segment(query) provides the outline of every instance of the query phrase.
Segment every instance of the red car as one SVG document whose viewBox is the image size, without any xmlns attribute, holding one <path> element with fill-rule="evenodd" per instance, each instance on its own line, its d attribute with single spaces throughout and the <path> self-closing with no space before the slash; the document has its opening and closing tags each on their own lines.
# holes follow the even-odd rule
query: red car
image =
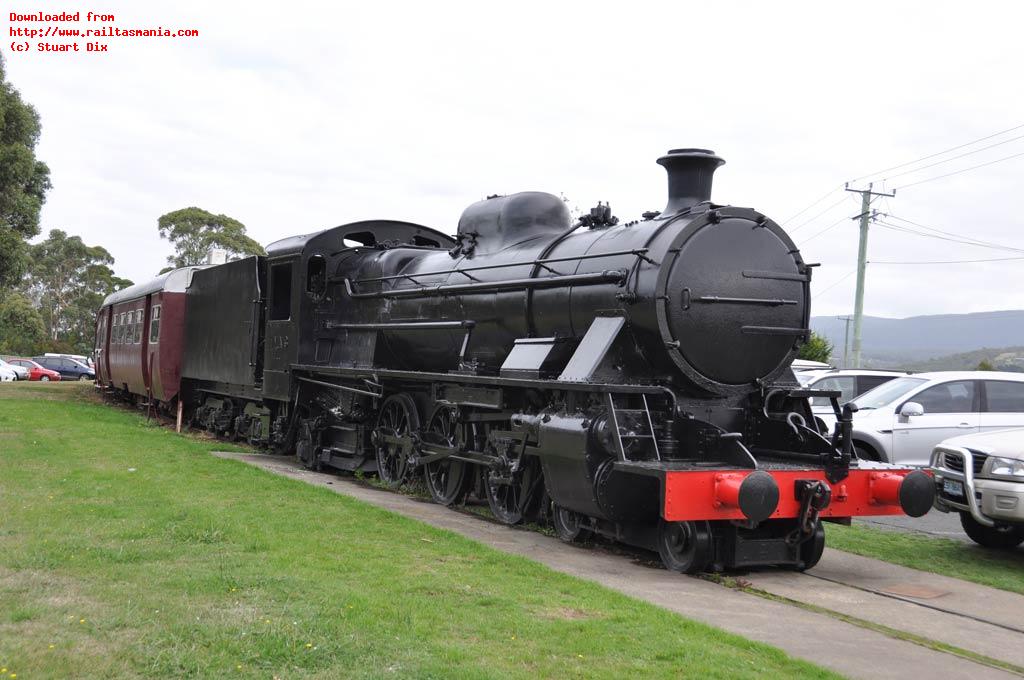
<svg viewBox="0 0 1024 680">
<path fill-rule="evenodd" d="M 6 360 L 8 363 L 26 368 L 30 370 L 29 381 L 61 381 L 61 376 L 59 372 L 45 368 L 31 359 L 23 358 L 11 358 Z"/>
</svg>

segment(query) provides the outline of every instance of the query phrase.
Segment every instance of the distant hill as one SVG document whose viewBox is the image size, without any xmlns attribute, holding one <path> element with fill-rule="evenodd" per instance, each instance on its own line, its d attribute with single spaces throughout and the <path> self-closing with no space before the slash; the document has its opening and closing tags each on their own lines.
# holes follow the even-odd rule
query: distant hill
<svg viewBox="0 0 1024 680">
<path fill-rule="evenodd" d="M 1024 348 L 1024 310 L 919 316 L 897 319 L 865 316 L 863 321 L 862 334 L 862 354 L 866 364 L 878 366 L 889 365 L 918 365 L 932 358 L 942 357 L 946 360 L 952 360 L 948 355 L 980 351 L 989 352 L 998 350 L 981 350 L 977 348 L 1009 348 L 1001 351 L 1008 352 Z M 838 317 L 811 317 L 811 329 L 827 337 L 835 346 L 834 359 L 842 360 L 846 323 Z M 993 359 L 990 354 L 980 358 Z M 852 346 L 852 322 L 850 342 Z"/>
<path fill-rule="evenodd" d="M 982 361 L 988 362 L 994 370 L 1024 372 L 1024 346 L 1000 348 L 984 348 L 968 352 L 958 353 L 934 358 L 922 361 L 904 362 L 900 367 L 917 372 L 949 370 L 975 370 Z"/>
</svg>

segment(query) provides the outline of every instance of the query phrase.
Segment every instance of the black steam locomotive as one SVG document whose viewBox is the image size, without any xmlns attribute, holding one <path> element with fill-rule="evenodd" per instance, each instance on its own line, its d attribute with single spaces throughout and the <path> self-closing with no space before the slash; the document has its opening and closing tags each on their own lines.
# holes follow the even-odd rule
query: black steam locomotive
<svg viewBox="0 0 1024 680">
<path fill-rule="evenodd" d="M 548 516 L 559 536 L 569 542 L 594 533 L 657 550 L 668 568 L 687 572 L 767 564 L 811 567 L 825 546 L 822 519 L 845 521 L 856 515 L 923 514 L 932 505 L 932 483 L 924 473 L 857 459 L 851 455 L 850 413 L 841 409 L 835 392 L 811 392 L 798 386 L 789 366 L 808 334 L 811 269 L 780 225 L 754 210 L 710 203 L 712 175 L 723 159 L 704 149 L 676 149 L 657 160 L 668 172 L 669 201 L 665 209 L 621 224 L 603 204 L 574 222 L 560 198 L 537 191 L 487 198 L 464 211 L 454 239 L 418 224 L 382 220 L 354 223 L 273 243 L 267 255 L 195 271 L 187 288 L 180 398 L 195 425 L 297 455 L 307 467 L 374 471 L 394 488 L 421 474 L 434 500 L 449 506 L 475 494 L 506 524 Z M 830 434 L 810 412 L 808 397 L 829 396 L 840 423 Z"/>
</svg>

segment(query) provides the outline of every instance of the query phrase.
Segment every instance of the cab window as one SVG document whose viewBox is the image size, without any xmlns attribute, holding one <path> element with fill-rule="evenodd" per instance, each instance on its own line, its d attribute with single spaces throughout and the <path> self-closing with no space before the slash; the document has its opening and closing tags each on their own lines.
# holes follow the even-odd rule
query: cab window
<svg viewBox="0 0 1024 680">
<path fill-rule="evenodd" d="M 925 414 L 944 413 L 960 413 L 971 412 L 975 410 L 975 381 L 956 381 L 933 386 L 908 399 L 922 405 Z"/>
</svg>

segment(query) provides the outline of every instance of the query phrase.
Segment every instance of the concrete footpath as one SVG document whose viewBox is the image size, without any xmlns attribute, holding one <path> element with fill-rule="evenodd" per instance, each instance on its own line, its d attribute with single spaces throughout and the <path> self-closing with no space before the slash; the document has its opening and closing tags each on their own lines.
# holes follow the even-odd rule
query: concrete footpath
<svg viewBox="0 0 1024 680">
<path fill-rule="evenodd" d="M 634 562 L 625 557 L 598 550 L 572 546 L 536 532 L 512 528 L 403 495 L 368 487 L 348 478 L 305 470 L 293 460 L 263 455 L 216 453 L 219 457 L 250 463 L 273 473 L 321 486 L 443 529 L 447 529 L 507 553 L 523 556 L 564 573 L 593 581 L 604 586 L 742 636 L 776 646 L 791 654 L 856 678 L 954 677 L 1005 678 L 1021 676 L 802 608 Z M 1024 597 L 885 563 L 829 550 L 818 567 L 807 574 L 769 570 L 742 577 L 762 590 L 956 646 L 1024 667 Z"/>
</svg>

